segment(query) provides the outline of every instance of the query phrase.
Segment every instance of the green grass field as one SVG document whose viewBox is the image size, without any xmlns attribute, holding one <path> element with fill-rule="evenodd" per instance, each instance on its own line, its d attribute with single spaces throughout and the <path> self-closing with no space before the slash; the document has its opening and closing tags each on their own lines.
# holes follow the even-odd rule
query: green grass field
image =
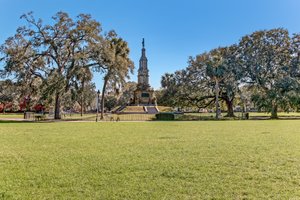
<svg viewBox="0 0 300 200">
<path fill-rule="evenodd" d="M 272 120 L 268 121 L 216 121 L 184 122 L 168 122 L 80 123 L 68 123 L 64 122 L 52 123 L 12 123 L 0 122 L 0 199 L 153 199 L 281 199 L 300 199 L 300 121 L 294 120 Z"/>
<path fill-rule="evenodd" d="M 3 113 L 5 114 L 1 113 L 0 115 L 0 119 L 5 119 L 9 118 L 22 119 L 24 118 L 24 114 L 22 113 L 12 113 L 14 114 L 8 113 Z"/>
</svg>

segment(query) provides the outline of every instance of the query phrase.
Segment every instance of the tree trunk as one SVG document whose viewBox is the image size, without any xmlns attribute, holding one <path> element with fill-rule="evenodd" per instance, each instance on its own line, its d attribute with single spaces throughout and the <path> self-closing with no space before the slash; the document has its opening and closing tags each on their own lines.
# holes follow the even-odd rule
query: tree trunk
<svg viewBox="0 0 300 200">
<path fill-rule="evenodd" d="M 227 99 L 225 100 L 227 108 L 227 113 L 226 117 L 235 117 L 234 113 L 233 104 L 233 100 L 232 100 Z"/>
<path fill-rule="evenodd" d="M 216 102 L 215 100 L 216 112 L 216 119 L 219 119 L 219 113 L 220 115 L 219 108 L 219 82 L 217 78 L 215 80 L 216 85 L 215 86 L 215 94 Z"/>
<path fill-rule="evenodd" d="M 108 78 L 105 77 L 104 80 L 104 82 L 102 90 L 101 105 L 101 115 L 100 119 L 104 119 L 104 107 L 105 95 L 106 87 L 108 79 Z"/>
<path fill-rule="evenodd" d="M 278 117 L 277 110 L 278 112 L 278 107 L 276 103 L 272 103 L 271 118 L 272 119 L 277 119 Z"/>
<path fill-rule="evenodd" d="M 82 92 L 81 97 L 81 118 L 83 116 L 84 110 L 84 92 L 85 86 L 85 82 L 83 79 L 82 84 L 82 90 L 81 94 Z"/>
<path fill-rule="evenodd" d="M 56 93 L 55 100 L 55 108 L 54 119 L 61 119 L 60 112 L 60 93 Z"/>
<path fill-rule="evenodd" d="M 81 118 L 83 115 L 83 97 L 81 95 L 81 108 L 80 113 L 81 111 Z"/>
<path fill-rule="evenodd" d="M 200 113 L 200 112 L 202 108 L 201 106 L 200 109 L 199 107 L 197 112 Z"/>
</svg>

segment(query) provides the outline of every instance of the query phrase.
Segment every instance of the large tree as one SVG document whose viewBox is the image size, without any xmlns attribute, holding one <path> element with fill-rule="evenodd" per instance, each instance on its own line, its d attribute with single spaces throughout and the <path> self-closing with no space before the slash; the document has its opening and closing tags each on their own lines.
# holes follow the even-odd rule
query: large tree
<svg viewBox="0 0 300 200">
<path fill-rule="evenodd" d="M 190 90 L 185 89 L 184 91 L 188 91 L 189 92 L 185 95 L 188 99 L 189 96 L 194 95 L 194 101 L 199 102 L 203 107 L 207 107 L 213 103 L 215 103 L 216 111 L 216 117 L 218 120 L 220 113 L 220 100 L 225 102 L 227 107 L 227 117 L 234 117 L 233 104 L 239 90 L 239 83 L 242 75 L 241 74 L 240 66 L 238 61 L 237 52 L 237 46 L 233 44 L 233 46 L 221 48 L 213 49 L 212 51 L 198 55 L 194 58 L 191 57 L 189 60 L 189 66 L 187 69 L 189 75 L 187 79 L 184 84 L 186 87 L 190 85 Z"/>
<path fill-rule="evenodd" d="M 253 94 L 253 100 L 257 107 L 271 113 L 271 118 L 277 118 L 278 107 L 288 112 L 289 108 L 289 94 L 295 90 L 295 82 L 290 76 L 292 71 L 291 62 L 290 39 L 288 31 L 284 29 L 272 29 L 274 30 L 258 31 L 253 33 L 242 38 L 239 45 L 240 47 L 241 57 L 246 73 L 246 82 L 258 88 L 257 92 Z"/>
<path fill-rule="evenodd" d="M 130 50 L 126 41 L 119 37 L 114 31 L 110 31 L 106 36 L 103 43 L 98 42 L 93 44 L 91 49 L 92 54 L 91 58 L 94 62 L 98 64 L 96 68 L 99 71 L 103 73 L 103 81 L 101 103 L 101 120 L 104 116 L 105 104 L 106 90 L 108 85 L 118 91 L 122 85 L 124 85 L 127 78 L 129 78 L 129 73 L 132 73 L 134 68 L 133 62 L 130 60 L 129 55 Z"/>
<path fill-rule="evenodd" d="M 1 61 L 4 67 L 1 73 L 2 78 L 8 78 L 11 80 L 12 84 L 16 86 L 15 89 L 18 90 L 18 99 L 38 95 L 40 91 L 39 89 L 43 80 L 44 80 L 45 68 L 44 66 L 45 64 L 44 60 L 40 57 L 35 56 L 36 52 L 33 47 L 31 42 L 22 34 L 22 28 L 19 28 L 14 36 L 8 38 L 3 45 L 0 46 Z M 32 99 L 31 97 L 27 99 Z"/>
<path fill-rule="evenodd" d="M 294 88 L 288 93 L 289 95 L 290 103 L 291 107 L 297 110 L 298 112 L 300 109 L 300 34 L 294 34 L 291 41 L 291 56 L 292 54 L 291 67 L 290 75 Z"/>
<path fill-rule="evenodd" d="M 31 13 L 25 14 L 21 18 L 25 19 L 28 25 L 22 27 L 17 30 L 17 34 L 12 38 L 8 39 L 2 48 L 6 58 L 6 64 L 5 69 L 10 73 L 15 73 L 18 78 L 23 76 L 23 74 L 38 77 L 43 80 L 46 85 L 46 92 L 43 94 L 54 95 L 55 109 L 55 119 L 60 119 L 61 96 L 69 90 L 73 81 L 76 77 L 76 71 L 84 59 L 88 59 L 85 49 L 87 49 L 89 42 L 99 38 L 100 36 L 100 24 L 88 15 L 80 14 L 75 22 L 67 13 L 59 12 L 52 17 L 54 23 L 52 24 L 44 25 L 41 19 L 36 20 Z M 22 45 L 14 45 L 16 48 L 11 48 L 12 44 L 21 42 Z"/>
<path fill-rule="evenodd" d="M 184 77 L 185 71 L 183 70 L 179 70 L 171 74 L 172 73 L 167 73 L 162 76 L 161 83 L 162 89 L 160 98 L 158 100 L 158 104 L 160 105 L 176 107 L 184 107 L 186 106 L 186 102 L 185 95 L 182 95 L 183 90 L 182 85 L 183 75 Z"/>
<path fill-rule="evenodd" d="M 91 70 L 86 63 L 82 63 L 82 65 L 78 65 L 78 68 L 75 73 L 75 77 L 73 93 L 76 98 L 77 102 L 80 104 L 81 110 L 81 116 L 83 116 L 83 114 L 85 111 L 87 104 L 87 102 L 91 103 L 90 101 L 90 97 L 94 97 L 96 92 L 95 91 L 95 86 L 91 82 L 93 75 Z"/>
<path fill-rule="evenodd" d="M 169 105 L 187 107 L 195 107 L 199 109 L 211 107 L 214 102 L 216 106 L 216 118 L 219 118 L 220 112 L 220 105 L 219 100 L 224 101 L 227 107 L 227 117 L 234 117 L 233 108 L 233 103 L 238 92 L 239 81 L 241 76 L 238 63 L 237 50 L 236 45 L 224 48 L 218 48 L 206 53 L 198 55 L 194 58 L 190 56 L 189 65 L 186 69 L 177 71 L 173 74 L 165 74 L 162 78 L 162 100 L 165 100 Z"/>
</svg>

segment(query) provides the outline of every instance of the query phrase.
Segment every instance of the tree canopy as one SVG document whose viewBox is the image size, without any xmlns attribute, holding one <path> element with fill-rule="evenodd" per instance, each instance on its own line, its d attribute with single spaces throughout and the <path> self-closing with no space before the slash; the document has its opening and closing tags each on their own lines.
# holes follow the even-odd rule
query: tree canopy
<svg viewBox="0 0 300 200">
<path fill-rule="evenodd" d="M 177 71 L 172 74 L 168 73 L 162 77 L 162 102 L 166 99 L 166 104 L 171 105 L 192 106 L 200 108 L 212 107 L 212 103 L 215 103 L 216 118 L 219 118 L 220 110 L 219 100 L 225 102 L 227 109 L 227 116 L 234 117 L 233 109 L 236 98 L 244 99 L 243 88 L 247 88 L 251 93 L 251 99 L 258 109 L 270 112 L 272 118 L 277 118 L 278 109 L 285 111 L 295 110 L 299 109 L 299 73 L 300 43 L 299 35 L 290 36 L 287 30 L 283 29 L 274 29 L 270 30 L 258 31 L 246 36 L 242 37 L 239 43 L 228 47 L 220 47 L 193 57 L 189 58 L 187 69 Z"/>
<path fill-rule="evenodd" d="M 128 58 L 129 50 L 126 42 L 113 31 L 105 35 L 101 34 L 101 25 L 89 15 L 83 14 L 78 15 L 74 21 L 66 12 L 59 12 L 52 17 L 52 24 L 44 24 L 42 19 L 36 19 L 31 12 L 20 17 L 25 20 L 27 24 L 17 29 L 17 31 L 15 35 L 7 39 L 0 49 L 1 57 L 1 62 L 4 63 L 4 69 L 1 74 L 20 83 L 31 90 L 36 89 L 32 86 L 34 82 L 39 91 L 39 97 L 50 102 L 53 101 L 55 110 L 55 119 L 60 119 L 60 114 L 62 103 L 64 96 L 69 94 L 71 90 L 81 97 L 78 101 L 82 106 L 84 103 L 84 91 L 87 85 L 91 85 L 90 82 L 93 76 L 92 69 L 104 74 L 105 85 L 108 80 L 115 84 L 123 83 L 128 76 L 128 72 L 133 70 L 133 62 Z M 27 95 L 32 93 L 32 91 L 26 91 Z"/>
</svg>

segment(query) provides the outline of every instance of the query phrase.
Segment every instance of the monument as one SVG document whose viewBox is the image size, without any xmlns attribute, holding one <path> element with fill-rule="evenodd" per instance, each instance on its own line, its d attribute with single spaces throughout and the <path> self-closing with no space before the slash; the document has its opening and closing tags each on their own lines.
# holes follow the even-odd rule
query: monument
<svg viewBox="0 0 300 200">
<path fill-rule="evenodd" d="M 138 81 L 137 88 L 134 92 L 134 96 L 132 104 L 137 105 L 141 105 L 145 106 L 148 105 L 152 105 L 156 104 L 156 99 L 154 94 L 154 90 L 150 87 L 149 80 L 149 78 L 148 61 L 146 56 L 145 41 L 143 37 L 142 46 L 142 53 L 141 57 L 139 61 L 138 77 Z"/>
</svg>

